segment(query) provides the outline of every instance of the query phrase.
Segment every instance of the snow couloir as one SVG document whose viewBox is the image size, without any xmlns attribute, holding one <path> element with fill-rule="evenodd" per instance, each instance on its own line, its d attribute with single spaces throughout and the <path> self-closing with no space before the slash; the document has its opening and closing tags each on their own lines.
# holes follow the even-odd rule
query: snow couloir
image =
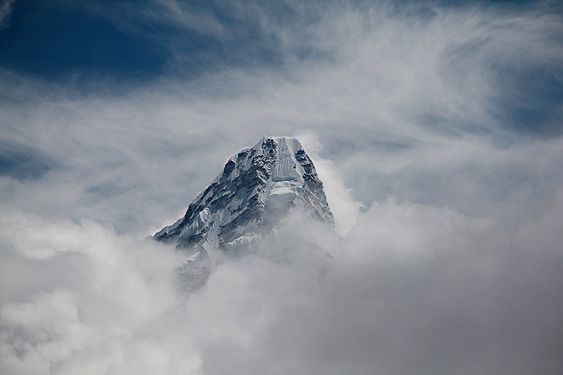
<svg viewBox="0 0 563 375">
<path fill-rule="evenodd" d="M 313 163 L 298 140 L 292 137 L 264 137 L 252 147 L 243 149 L 229 159 L 222 171 L 196 198 L 188 207 L 186 214 L 173 224 L 162 229 L 153 236 L 156 240 L 168 243 L 174 243 L 178 247 L 198 257 L 203 253 L 209 257 L 211 251 L 219 249 L 228 254 L 237 254 L 249 244 L 260 238 L 261 234 L 274 228 L 293 210 L 297 208 L 302 209 L 310 219 L 330 226 L 334 225 L 333 216 L 327 202 L 322 183 L 317 174 Z"/>
</svg>

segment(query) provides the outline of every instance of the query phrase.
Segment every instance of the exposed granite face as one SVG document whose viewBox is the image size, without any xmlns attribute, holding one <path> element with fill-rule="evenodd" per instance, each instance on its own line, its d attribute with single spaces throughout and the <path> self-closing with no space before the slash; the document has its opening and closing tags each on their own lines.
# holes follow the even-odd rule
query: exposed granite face
<svg viewBox="0 0 563 375">
<path fill-rule="evenodd" d="M 239 248 L 246 242 L 258 236 L 265 230 L 271 229 L 283 219 L 291 209 L 298 206 L 302 207 L 311 219 L 334 226 L 333 216 L 327 202 L 322 183 L 317 175 L 313 163 L 297 139 L 286 137 L 264 137 L 253 147 L 244 149 L 229 159 L 220 175 L 190 204 L 184 217 L 153 235 L 156 240 L 176 244 L 177 248 L 197 250 L 221 249 L 226 252 Z"/>
</svg>

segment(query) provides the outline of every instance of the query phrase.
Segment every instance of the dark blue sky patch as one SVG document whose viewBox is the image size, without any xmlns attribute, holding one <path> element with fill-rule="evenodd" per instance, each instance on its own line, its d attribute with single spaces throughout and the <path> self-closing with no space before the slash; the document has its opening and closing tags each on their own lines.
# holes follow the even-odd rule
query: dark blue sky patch
<svg viewBox="0 0 563 375">
<path fill-rule="evenodd" d="M 22 180 L 27 180 L 41 177 L 43 174 L 56 167 L 55 162 L 45 155 L 24 145 L 14 143 L 0 140 L 0 175 L 14 178 Z"/>
<path fill-rule="evenodd" d="M 78 7 L 67 6 L 64 1 L 27 0 L 15 2 L 10 21 L 10 26 L 0 30 L 0 66 L 23 73 L 30 73 L 46 79 L 59 79 L 82 73 L 98 75 L 109 75 L 144 78 L 161 71 L 167 56 L 167 51 L 153 44 L 148 44 L 142 35 L 128 33 L 117 28 L 110 20 Z"/>
<path fill-rule="evenodd" d="M 495 77 L 497 81 L 502 95 L 496 98 L 492 103 L 499 122 L 511 130 L 515 130 L 525 135 L 546 137 L 563 134 L 563 114 L 561 109 L 563 105 L 563 68 L 546 67 L 542 68 L 536 67 L 517 72 L 511 69 L 499 69 L 496 73 Z"/>
<path fill-rule="evenodd" d="M 264 32 L 260 21 L 252 11 L 235 12 L 232 6 L 213 2 L 180 2 L 185 11 L 193 16 L 193 24 L 160 16 L 150 16 L 163 11 L 162 6 L 147 0 L 131 1 L 127 0 L 109 1 L 75 2 L 65 0 L 28 0 L 15 2 L 8 27 L 0 29 L 0 67 L 50 80 L 94 80 L 107 79 L 117 81 L 142 82 L 163 76 L 180 76 L 184 78 L 192 78 L 203 73 L 230 67 L 242 66 L 247 67 L 269 65 L 280 66 L 283 59 L 276 36 Z M 282 27 L 285 22 L 304 22 L 298 17 L 292 18 L 291 8 L 282 4 L 269 9 L 276 16 L 271 19 Z M 198 14 L 216 22 L 221 32 L 213 32 L 197 26 Z"/>
</svg>

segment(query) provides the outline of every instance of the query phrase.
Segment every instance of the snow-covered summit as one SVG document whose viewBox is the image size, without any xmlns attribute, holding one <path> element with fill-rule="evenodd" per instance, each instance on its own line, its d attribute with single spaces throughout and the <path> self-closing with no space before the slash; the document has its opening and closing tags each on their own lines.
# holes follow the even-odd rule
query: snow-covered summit
<svg viewBox="0 0 563 375">
<path fill-rule="evenodd" d="M 316 173 L 313 163 L 298 140 L 292 137 L 264 137 L 253 146 L 243 149 L 229 159 L 221 172 L 206 189 L 202 191 L 188 207 L 186 214 L 173 224 L 162 229 L 153 236 L 156 240 L 175 244 L 179 248 L 189 249 L 196 254 L 203 251 L 207 253 L 212 249 L 221 249 L 226 253 L 239 251 L 244 246 L 260 237 L 262 233 L 275 227 L 293 209 L 300 206 L 312 220 L 334 226 L 333 216 L 329 208 L 323 188 L 323 184 Z"/>
</svg>

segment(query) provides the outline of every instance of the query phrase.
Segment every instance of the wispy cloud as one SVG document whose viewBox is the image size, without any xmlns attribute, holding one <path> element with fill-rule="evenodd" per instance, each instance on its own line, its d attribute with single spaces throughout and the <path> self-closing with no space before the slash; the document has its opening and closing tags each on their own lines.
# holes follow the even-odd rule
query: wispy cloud
<svg viewBox="0 0 563 375">
<path fill-rule="evenodd" d="M 22 180 L 8 174 L 0 177 L 0 368 L 2 373 L 118 373 L 122 374 L 317 373 L 466 373 L 557 374 L 561 366 L 560 352 L 561 230 L 563 218 L 563 140 L 560 136 L 562 101 L 556 94 L 562 86 L 561 16 L 544 5 L 529 7 L 447 7 L 356 3 L 306 6 L 286 4 L 284 12 L 254 3 L 247 7 L 229 3 L 223 7 L 244 25 L 227 23 L 213 10 L 193 10 L 181 2 L 146 3 L 138 13 L 166 23 L 189 23 L 200 11 L 210 15 L 198 27 L 212 39 L 237 41 L 251 23 L 260 45 L 278 51 L 278 61 L 248 65 L 223 62 L 194 78 L 186 79 L 188 52 L 169 39 L 175 68 L 146 86 L 115 94 L 111 82 L 84 91 L 67 82 L 63 86 L 5 72 L 1 77 L 6 94 L 0 94 L 0 137 L 19 152 L 48 159 L 54 167 Z M 142 239 L 182 213 L 189 201 L 220 171 L 227 157 L 265 134 L 299 136 L 316 161 L 344 237 L 341 242 L 294 217 L 271 248 L 287 257 L 283 263 L 257 258 L 219 265 L 205 288 L 186 299 L 175 291 L 173 269 L 179 254 Z M 330 261 L 314 250 L 319 248 L 333 255 Z M 533 117 L 534 111 L 549 113 L 547 117 Z M 36 157 L 23 164 L 33 170 Z"/>
<path fill-rule="evenodd" d="M 0 3 L 0 28 L 4 28 L 9 26 L 10 18 L 12 11 L 13 4 L 14 4 L 16 0 L 2 0 Z"/>
</svg>

